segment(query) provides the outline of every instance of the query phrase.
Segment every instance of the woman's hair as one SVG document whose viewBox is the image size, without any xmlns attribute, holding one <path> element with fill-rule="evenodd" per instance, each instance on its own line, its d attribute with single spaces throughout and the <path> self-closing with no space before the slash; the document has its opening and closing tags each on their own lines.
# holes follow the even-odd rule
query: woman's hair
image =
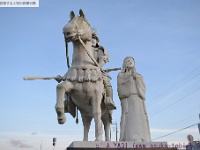
<svg viewBox="0 0 200 150">
<path fill-rule="evenodd" d="M 122 68 L 122 72 L 125 72 L 126 66 L 125 61 L 129 58 L 133 59 L 135 65 L 135 61 L 133 57 L 132 56 L 129 56 L 125 57 L 125 58 L 123 62 Z"/>
</svg>

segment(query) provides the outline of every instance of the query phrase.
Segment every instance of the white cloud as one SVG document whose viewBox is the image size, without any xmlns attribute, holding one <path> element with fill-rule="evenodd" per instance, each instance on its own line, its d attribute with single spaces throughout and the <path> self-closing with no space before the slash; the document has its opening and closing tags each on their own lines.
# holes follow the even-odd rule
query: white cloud
<svg viewBox="0 0 200 150">
<path fill-rule="evenodd" d="M 36 132 L 32 132 L 31 135 L 35 135 L 39 133 Z"/>
<path fill-rule="evenodd" d="M 11 139 L 9 142 L 12 146 L 22 148 L 32 148 L 33 146 L 27 143 L 26 142 L 26 141 L 19 140 L 15 139 Z"/>
</svg>

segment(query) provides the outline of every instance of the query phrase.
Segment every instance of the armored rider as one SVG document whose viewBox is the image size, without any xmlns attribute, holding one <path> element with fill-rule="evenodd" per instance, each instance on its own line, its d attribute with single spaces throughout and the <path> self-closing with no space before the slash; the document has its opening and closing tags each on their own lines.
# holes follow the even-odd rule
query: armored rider
<svg viewBox="0 0 200 150">
<path fill-rule="evenodd" d="M 101 67 L 106 63 L 109 61 L 109 56 L 107 52 L 103 46 L 99 45 L 100 40 L 99 39 L 95 30 L 93 30 L 92 35 L 92 46 L 94 49 L 94 58 L 97 62 L 99 66 L 100 67 Z M 103 81 L 105 89 L 105 97 L 104 101 L 105 105 L 109 108 L 107 109 L 113 110 L 111 109 L 116 109 L 113 99 L 113 93 L 112 86 L 110 82 L 111 77 L 108 75 L 106 71 L 105 72 L 104 74 L 103 72 Z"/>
</svg>

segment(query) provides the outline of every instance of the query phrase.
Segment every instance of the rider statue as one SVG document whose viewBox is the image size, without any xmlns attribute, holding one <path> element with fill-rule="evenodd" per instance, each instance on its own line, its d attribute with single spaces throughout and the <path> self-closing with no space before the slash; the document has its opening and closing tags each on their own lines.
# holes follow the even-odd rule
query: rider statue
<svg viewBox="0 0 200 150">
<path fill-rule="evenodd" d="M 95 29 L 93 29 L 92 36 L 92 46 L 94 49 L 94 58 L 97 62 L 100 67 L 101 67 L 106 63 L 109 61 L 109 56 L 107 52 L 103 46 L 99 45 L 100 39 L 99 41 L 99 37 L 98 37 Z M 105 71 L 105 73 L 103 73 L 103 80 L 105 91 L 105 97 L 104 102 L 106 106 L 107 104 L 108 109 L 113 110 L 111 109 L 116 109 L 113 99 L 113 93 L 112 86 L 110 82 L 111 77 L 106 73 L 109 71 Z"/>
<path fill-rule="evenodd" d="M 94 49 L 94 58 L 100 67 L 102 68 L 103 65 L 109 61 L 109 56 L 107 52 L 104 48 L 104 47 L 99 45 L 100 40 L 99 39 L 95 30 L 93 30 L 92 35 L 92 46 Z M 113 93 L 112 86 L 110 82 L 111 77 L 108 75 L 109 69 L 107 69 L 102 73 L 103 77 L 103 82 L 105 90 L 104 101 L 105 106 L 110 110 L 116 109 L 116 107 L 113 100 Z M 69 112 L 74 118 L 77 114 L 76 109 L 77 109 L 75 105 L 72 101 L 70 96 L 65 93 L 65 100 L 63 104 L 61 104 L 61 107 L 65 107 L 64 108 L 64 112 L 58 106 L 56 106 L 56 110 L 59 117 L 59 118 L 63 118 L 65 121 L 65 118 L 64 113 Z M 67 79 L 67 72 L 62 78 L 59 74 L 56 78 L 57 82 L 58 82 L 61 84 L 57 85 L 60 87 L 64 86 L 65 83 L 61 83 L 59 82 L 64 81 Z M 61 94 L 58 91 L 57 95 Z M 110 111 L 110 119 L 112 119 L 111 116 Z M 78 117 L 76 121 L 78 124 Z M 64 106 L 63 105 L 64 103 Z"/>
<path fill-rule="evenodd" d="M 46 80 L 55 79 L 59 83 L 56 87 L 56 103 L 55 107 L 57 115 L 57 119 L 59 124 L 64 124 L 66 120 L 65 113 L 70 113 L 74 118 L 77 117 L 76 121 L 78 124 L 78 111 L 80 111 L 81 116 L 84 129 L 83 130 L 83 141 L 88 141 L 88 135 L 92 119 L 94 119 L 95 127 L 95 141 L 102 141 L 102 125 L 104 126 L 105 136 L 105 141 L 110 141 L 110 126 L 112 119 L 112 110 L 116 109 L 115 105 L 113 101 L 113 94 L 112 87 L 110 81 L 111 77 L 107 74 L 111 71 L 121 70 L 121 68 L 114 68 L 103 70 L 102 66 L 109 61 L 109 57 L 107 52 L 103 47 L 99 45 L 99 39 L 96 33 L 91 31 L 93 31 L 82 10 L 79 10 L 79 15 L 76 16 L 72 10 L 70 13 L 70 21 L 64 26 L 63 31 L 64 36 L 65 40 L 67 64 L 68 68 L 67 73 L 63 76 L 59 75 L 55 77 L 24 77 L 24 80 L 30 80 L 41 79 Z M 71 67 L 70 68 L 68 53 L 68 43 L 72 41 L 73 47 L 73 51 Z"/>
</svg>

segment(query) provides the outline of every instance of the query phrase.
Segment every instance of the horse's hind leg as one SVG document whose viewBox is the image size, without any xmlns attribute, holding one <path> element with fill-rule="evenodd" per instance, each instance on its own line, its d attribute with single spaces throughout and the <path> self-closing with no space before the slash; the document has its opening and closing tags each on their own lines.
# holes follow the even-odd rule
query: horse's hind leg
<svg viewBox="0 0 200 150">
<path fill-rule="evenodd" d="M 96 137 L 95 141 L 102 141 L 102 127 L 101 112 L 101 106 L 102 92 L 96 91 L 95 95 L 96 95 L 94 100 L 93 101 L 93 113 L 95 125 L 95 139 Z"/>
<path fill-rule="evenodd" d="M 85 115 L 81 114 L 84 128 L 84 136 L 83 141 L 88 141 L 88 135 L 91 123 L 92 119 L 92 117 L 89 117 Z"/>
<path fill-rule="evenodd" d="M 59 124 L 64 124 L 66 120 L 64 108 L 64 98 L 65 92 L 69 91 L 72 87 L 72 84 L 70 82 L 66 81 L 64 82 L 63 82 L 57 85 L 56 89 L 57 95 L 57 99 L 55 108 L 57 113 L 58 121 Z"/>
<path fill-rule="evenodd" d="M 104 126 L 105 136 L 105 141 L 110 141 L 110 125 L 112 121 L 112 120 L 111 116 L 112 118 L 111 114 L 112 116 L 112 111 L 111 110 L 107 112 L 102 116 L 102 121 Z"/>
</svg>

